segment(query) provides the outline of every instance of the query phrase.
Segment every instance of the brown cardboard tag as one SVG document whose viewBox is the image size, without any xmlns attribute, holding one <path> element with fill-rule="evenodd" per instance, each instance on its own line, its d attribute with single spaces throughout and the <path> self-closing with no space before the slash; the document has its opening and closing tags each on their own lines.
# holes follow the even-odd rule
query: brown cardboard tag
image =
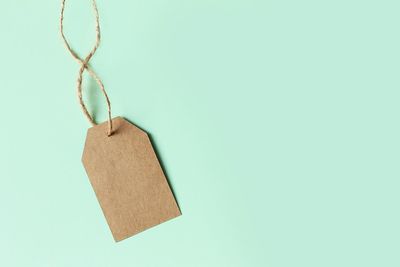
<svg viewBox="0 0 400 267">
<path fill-rule="evenodd" d="M 107 137 L 107 123 L 94 126 L 88 130 L 82 161 L 111 231 L 116 242 L 180 215 L 180 211 L 154 151 L 147 133 L 120 117 L 113 118 L 114 131 L 113 135 Z"/>
</svg>

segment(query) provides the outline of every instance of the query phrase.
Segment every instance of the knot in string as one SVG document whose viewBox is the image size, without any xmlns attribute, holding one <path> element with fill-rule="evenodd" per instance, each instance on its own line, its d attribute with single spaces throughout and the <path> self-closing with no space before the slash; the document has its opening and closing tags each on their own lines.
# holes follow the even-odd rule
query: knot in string
<svg viewBox="0 0 400 267">
<path fill-rule="evenodd" d="M 66 0 L 62 0 L 61 8 L 60 23 L 60 30 L 62 38 L 67 49 L 75 60 L 80 64 L 80 68 L 78 73 L 77 84 L 77 94 L 79 103 L 84 114 L 91 124 L 95 127 L 96 123 L 93 118 L 88 111 L 82 97 L 82 86 L 83 74 L 85 70 L 87 71 L 92 78 L 96 81 L 104 96 L 107 104 L 108 112 L 108 136 L 111 136 L 113 128 L 112 129 L 111 108 L 111 104 L 109 98 L 107 94 L 104 86 L 102 82 L 96 73 L 89 67 L 89 63 L 91 59 L 95 53 L 100 44 L 101 37 L 100 32 L 99 15 L 97 7 L 95 0 L 92 0 L 92 4 L 95 15 L 96 31 L 96 41 L 94 46 L 87 56 L 83 59 L 79 57 L 77 53 L 72 49 L 67 40 L 64 33 L 64 27 L 63 23 L 64 19 L 65 4 Z"/>
</svg>

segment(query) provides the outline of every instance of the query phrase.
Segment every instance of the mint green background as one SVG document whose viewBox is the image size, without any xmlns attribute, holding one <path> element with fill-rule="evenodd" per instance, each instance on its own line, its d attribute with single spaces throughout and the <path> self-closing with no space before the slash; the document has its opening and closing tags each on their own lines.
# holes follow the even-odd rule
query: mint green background
<svg viewBox="0 0 400 267">
<path fill-rule="evenodd" d="M 80 160 L 88 124 L 76 102 L 75 85 L 78 66 L 63 47 L 58 31 L 59 1 L 53 0 L 0 1 L 0 124 L 0 266 L 67 267 L 161 266 L 170 267 L 243 267 L 247 266 L 308 267 L 400 266 L 399 196 L 400 80 L 400 2 L 392 0 L 281 1 L 263 0 L 201 0 L 99 1 L 103 38 L 102 44 L 92 63 L 108 88 L 115 116 L 124 116 L 152 134 L 183 213 L 180 217 L 119 243 L 114 243 Z M 89 1 L 67 0 L 66 33 L 74 47 L 82 53 L 89 50 L 94 38 L 92 13 Z M 106 118 L 104 102 L 94 82 L 87 79 L 85 83 L 86 95 L 99 122 Z"/>
</svg>

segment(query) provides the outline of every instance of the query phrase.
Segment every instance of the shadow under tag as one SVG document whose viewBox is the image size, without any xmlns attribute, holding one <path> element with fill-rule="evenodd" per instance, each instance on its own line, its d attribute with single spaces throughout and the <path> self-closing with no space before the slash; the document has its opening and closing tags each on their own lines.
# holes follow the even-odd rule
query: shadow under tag
<svg viewBox="0 0 400 267">
<path fill-rule="evenodd" d="M 114 132 L 109 138 L 107 134 L 107 123 L 94 126 L 88 130 L 82 161 L 111 231 L 115 241 L 119 241 L 180 215 L 181 213 L 154 151 L 147 133 L 120 117 L 113 119 Z"/>
</svg>

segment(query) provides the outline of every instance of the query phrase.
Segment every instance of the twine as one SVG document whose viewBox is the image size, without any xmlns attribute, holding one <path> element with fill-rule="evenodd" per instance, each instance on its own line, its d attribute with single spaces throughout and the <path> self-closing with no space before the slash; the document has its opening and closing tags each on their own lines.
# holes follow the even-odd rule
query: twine
<svg viewBox="0 0 400 267">
<path fill-rule="evenodd" d="M 99 13 L 97 8 L 96 1 L 92 0 L 92 4 L 95 15 L 95 19 L 96 41 L 94 46 L 87 56 L 83 59 L 79 57 L 77 53 L 72 49 L 64 34 L 64 25 L 63 27 L 65 4 L 66 0 L 62 0 L 61 6 L 60 23 L 60 30 L 62 38 L 64 42 L 65 46 L 75 60 L 80 64 L 80 68 L 78 73 L 77 84 L 77 94 L 80 106 L 84 114 L 89 121 L 93 126 L 97 125 L 93 118 L 88 111 L 82 97 L 82 86 L 83 74 L 85 70 L 87 71 L 92 78 L 96 81 L 100 88 L 106 100 L 108 111 L 108 136 L 111 136 L 113 128 L 112 127 L 111 110 L 111 106 L 109 98 L 107 94 L 104 86 L 102 82 L 98 76 L 89 66 L 89 62 L 95 53 L 100 44 L 101 35 L 100 34 Z"/>
</svg>

